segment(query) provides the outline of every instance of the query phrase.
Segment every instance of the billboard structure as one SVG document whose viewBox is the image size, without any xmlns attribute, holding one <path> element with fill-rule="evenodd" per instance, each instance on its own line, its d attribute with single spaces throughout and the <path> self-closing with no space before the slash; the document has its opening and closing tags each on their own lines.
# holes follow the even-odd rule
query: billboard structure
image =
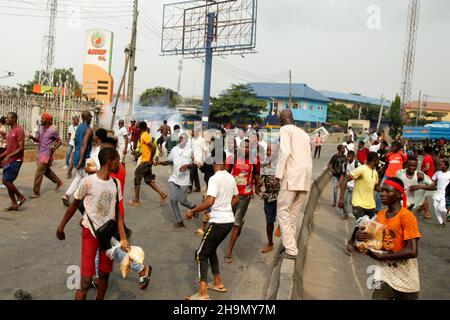
<svg viewBox="0 0 450 320">
<path fill-rule="evenodd" d="M 255 53 L 256 44 L 257 0 L 190 0 L 192 1 L 177 2 L 164 5 L 163 14 L 161 49 L 163 55 L 181 55 L 185 58 L 192 58 L 205 57 L 205 73 L 202 120 L 204 127 L 208 127 L 210 87 L 211 83 L 212 55 L 226 55 Z"/>
<path fill-rule="evenodd" d="M 113 33 L 109 31 L 101 29 L 92 29 L 87 31 L 86 37 L 85 58 L 83 74 L 82 94 L 87 96 L 90 100 L 93 98 L 98 101 L 102 101 L 104 105 L 108 105 L 112 102 L 113 94 L 113 79 L 111 75 L 111 70 L 113 43 Z"/>
</svg>

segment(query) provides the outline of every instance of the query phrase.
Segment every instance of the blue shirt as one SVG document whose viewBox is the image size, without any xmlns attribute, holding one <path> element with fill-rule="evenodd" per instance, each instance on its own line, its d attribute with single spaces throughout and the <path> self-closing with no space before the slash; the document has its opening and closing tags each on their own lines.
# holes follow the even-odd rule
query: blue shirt
<svg viewBox="0 0 450 320">
<path fill-rule="evenodd" d="M 83 123 L 78 126 L 78 127 L 75 134 L 75 149 L 73 157 L 73 163 L 74 167 L 77 167 L 80 161 L 80 157 L 81 150 L 83 143 L 84 138 L 88 129 L 90 128 L 87 124 Z M 86 159 L 90 157 L 90 155 L 92 147 L 92 138 L 88 143 L 86 151 L 84 157 L 81 161 L 82 167 L 86 166 L 85 165 Z"/>
</svg>

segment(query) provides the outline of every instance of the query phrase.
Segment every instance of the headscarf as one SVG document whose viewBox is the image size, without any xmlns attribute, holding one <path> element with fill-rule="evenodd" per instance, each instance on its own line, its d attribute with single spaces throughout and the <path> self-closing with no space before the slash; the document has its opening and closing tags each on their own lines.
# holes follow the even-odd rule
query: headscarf
<svg viewBox="0 0 450 320">
<path fill-rule="evenodd" d="M 383 183 L 391 186 L 402 193 L 403 207 L 406 208 L 407 206 L 407 202 L 406 191 L 401 185 L 394 181 L 389 179 L 386 179 Z"/>
<path fill-rule="evenodd" d="M 45 120 L 46 121 L 52 122 L 53 121 L 53 117 L 50 113 L 46 112 L 45 112 L 41 115 L 41 119 Z"/>
</svg>

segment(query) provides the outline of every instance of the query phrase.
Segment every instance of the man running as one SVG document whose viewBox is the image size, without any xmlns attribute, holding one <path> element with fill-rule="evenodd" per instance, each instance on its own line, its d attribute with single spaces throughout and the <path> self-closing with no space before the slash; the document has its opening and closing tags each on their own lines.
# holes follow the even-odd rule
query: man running
<svg viewBox="0 0 450 320">
<path fill-rule="evenodd" d="M 76 130 L 79 124 L 79 117 L 75 115 L 72 119 L 72 125 L 69 126 L 68 131 L 67 142 L 68 140 L 68 148 L 66 154 L 67 179 L 71 179 L 72 177 L 73 163 L 72 156 L 73 158 L 73 153 L 75 146 L 75 142 L 74 144 Z"/>
<path fill-rule="evenodd" d="M 193 166 L 192 161 L 192 149 L 187 144 L 188 138 L 186 134 L 181 134 L 179 137 L 179 144 L 173 148 L 169 154 L 167 161 L 161 162 L 157 161 L 155 165 L 161 165 L 165 166 L 169 165 L 173 165 L 173 172 L 168 181 L 170 190 L 169 197 L 171 210 L 175 217 L 176 222 L 173 227 L 176 229 L 185 227 L 183 220 L 180 214 L 179 204 L 189 209 L 193 209 L 196 205 L 187 200 L 188 189 L 190 184 L 189 177 L 190 179 L 189 169 Z"/>
<path fill-rule="evenodd" d="M 310 145 L 310 136 L 300 128 L 295 126 L 291 109 L 283 109 L 280 114 L 280 155 L 277 169 L 275 177 L 280 180 L 280 191 L 277 202 L 277 219 L 280 226 L 283 245 L 285 249 L 284 257 L 290 259 L 296 259 L 298 253 L 296 233 L 297 220 L 301 210 L 306 201 L 306 194 L 310 191 L 312 172 L 312 157 Z"/>
<path fill-rule="evenodd" d="M 6 211 L 17 211 L 23 204 L 26 200 L 25 196 L 19 192 L 14 183 L 18 175 L 23 162 L 24 152 L 25 134 L 23 128 L 18 125 L 17 122 L 18 118 L 16 112 L 9 112 L 6 117 L 6 124 L 10 126 L 11 129 L 7 135 L 7 145 L 6 150 L 0 155 L 0 159 L 3 159 L 3 171 L 2 182 L 6 187 L 12 204 L 4 209 Z"/>
<path fill-rule="evenodd" d="M 70 198 L 78 188 L 81 181 L 85 175 L 85 167 L 86 161 L 89 157 L 91 152 L 94 134 L 93 130 L 90 126 L 92 119 L 92 114 L 88 111 L 82 111 L 82 123 L 78 127 L 75 136 L 75 149 L 73 157 L 73 164 L 77 171 L 76 175 L 68 189 L 65 194 L 62 198 L 63 204 L 68 207 L 70 204 Z"/>
<path fill-rule="evenodd" d="M 195 188 L 194 192 L 201 192 L 201 187 L 199 177 L 198 170 L 203 164 L 206 158 L 207 148 L 206 142 L 202 136 L 202 131 L 201 127 L 193 129 L 193 137 L 191 138 L 193 154 L 194 165 L 190 171 L 190 178 L 191 186 L 188 188 L 191 193 L 195 183 Z"/>
<path fill-rule="evenodd" d="M 239 201 L 233 209 L 235 220 L 225 258 L 225 262 L 229 263 L 233 263 L 232 251 L 239 236 L 240 236 L 245 221 L 244 219 L 254 192 L 254 186 L 257 186 L 257 194 L 259 194 L 260 178 L 260 165 L 259 160 L 255 163 L 250 160 L 250 141 L 246 138 L 241 144 L 240 148 L 237 154 L 236 160 L 230 166 L 231 175 L 235 178 L 239 193 Z"/>
<path fill-rule="evenodd" d="M 352 198 L 353 214 L 357 220 L 367 214 L 371 219 L 375 214 L 375 208 L 376 206 L 374 196 L 374 191 L 380 191 L 378 176 L 376 169 L 378 162 L 378 155 L 373 152 L 369 152 L 366 163 L 358 167 L 345 177 L 342 183 L 338 207 L 342 209 L 344 208 L 344 195 L 348 182 L 355 179 Z"/>
<path fill-rule="evenodd" d="M 164 120 L 163 123 L 157 131 L 161 133 L 161 136 L 158 138 L 157 143 L 158 147 L 159 145 L 160 150 L 162 150 L 162 144 L 168 140 L 169 136 L 171 133 L 171 127 L 167 124 L 167 120 Z M 175 131 L 175 128 L 174 129 Z"/>
<path fill-rule="evenodd" d="M 140 161 L 139 165 L 135 168 L 134 188 L 135 194 L 134 200 L 129 201 L 128 205 L 139 207 L 140 205 L 140 192 L 142 179 L 144 179 L 144 182 L 151 187 L 154 191 L 158 193 L 161 199 L 161 202 L 164 202 L 167 197 L 167 194 L 160 190 L 155 180 L 155 176 L 152 171 L 153 161 L 156 152 L 156 148 L 152 142 L 152 138 L 147 129 L 147 122 L 140 122 L 139 125 L 140 134 L 140 138 L 139 142 L 141 153 Z"/>
<path fill-rule="evenodd" d="M 81 201 L 83 201 L 85 211 L 82 222 L 82 232 L 81 273 L 80 288 L 76 292 L 75 300 L 85 300 L 92 281 L 92 277 L 96 275 L 95 258 L 98 250 L 99 252 L 99 275 L 96 300 L 103 300 L 105 296 L 108 284 L 109 276 L 112 271 L 113 261 L 106 255 L 105 248 L 101 247 L 100 243 L 97 239 L 99 229 L 110 220 L 115 219 L 116 213 L 116 199 L 122 200 L 120 184 L 121 183 L 110 177 L 110 173 L 118 173 L 120 166 L 120 159 L 119 155 L 115 149 L 105 148 L 100 151 L 99 156 L 101 170 L 95 174 L 89 176 L 82 180 L 79 187 L 75 193 L 75 199 L 69 207 L 57 229 L 56 234 L 57 239 L 64 240 L 65 238 L 64 228 L 79 208 Z M 119 214 L 117 224 L 120 236 L 120 243 L 123 251 L 129 251 L 129 245 L 126 236 L 123 219 L 123 215 Z"/>
<path fill-rule="evenodd" d="M 216 251 L 218 247 L 228 235 L 232 229 L 235 220 L 232 208 L 239 202 L 238 189 L 234 177 L 226 171 L 225 162 L 226 157 L 225 153 L 217 154 L 213 151 L 212 155 L 215 174 L 210 178 L 206 197 L 202 203 L 190 210 L 186 211 L 186 218 L 190 219 L 199 213 L 211 208 L 210 214 L 210 218 L 207 230 L 203 236 L 200 246 L 196 253 L 196 259 L 198 267 L 199 283 L 199 292 L 185 299 L 192 300 L 209 300 L 208 289 L 223 293 L 228 292 L 222 281 L 219 266 L 219 262 Z M 210 263 L 214 279 L 209 285 L 207 281 L 208 269 L 208 260 Z"/>
<path fill-rule="evenodd" d="M 368 250 L 368 255 L 379 262 L 376 270 L 374 280 L 379 283 L 372 294 L 372 300 L 415 300 L 419 299 L 420 283 L 418 261 L 418 242 L 421 237 L 417 221 L 413 213 L 404 206 L 402 206 L 400 201 L 405 198 L 405 193 L 403 182 L 398 178 L 387 178 L 382 185 L 381 194 L 382 204 L 388 206 L 388 208 L 379 212 L 376 217 L 376 221 L 386 226 L 383 238 L 383 245 L 381 253 L 370 250 Z M 370 235 L 356 228 L 348 245 L 353 249 L 355 239 L 359 241 L 367 241 L 371 239 Z"/>
<path fill-rule="evenodd" d="M 60 147 L 62 143 L 58 131 L 52 126 L 53 118 L 50 113 L 43 113 L 41 116 L 41 125 L 38 130 L 36 137 L 33 137 L 30 133 L 29 137 L 33 142 L 38 143 L 38 151 L 37 166 L 34 181 L 33 195 L 29 198 L 40 198 L 40 190 L 44 174 L 49 180 L 50 180 L 56 184 L 56 192 L 64 184 L 59 177 L 52 171 L 51 166 L 52 165 L 54 152 Z"/>
</svg>

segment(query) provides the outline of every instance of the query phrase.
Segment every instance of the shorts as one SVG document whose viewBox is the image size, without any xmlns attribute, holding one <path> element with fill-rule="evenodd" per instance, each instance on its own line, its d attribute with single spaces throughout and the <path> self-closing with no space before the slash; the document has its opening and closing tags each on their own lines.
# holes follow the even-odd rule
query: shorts
<svg viewBox="0 0 450 320">
<path fill-rule="evenodd" d="M 100 272 L 105 273 L 111 273 L 113 268 L 113 261 L 107 256 L 105 251 L 100 248 L 100 245 L 96 238 L 94 237 L 89 229 L 82 227 L 82 235 L 81 258 L 81 275 L 85 277 L 91 277 L 96 275 L 95 258 L 96 258 L 97 250 L 99 251 L 99 263 L 98 268 Z"/>
<path fill-rule="evenodd" d="M 134 180 L 135 186 L 140 186 L 142 179 L 144 179 L 145 183 L 150 184 L 154 179 L 155 181 L 155 176 L 152 172 L 152 166 L 150 162 L 145 162 L 140 164 L 139 165 L 135 171 L 135 178 Z"/>
<path fill-rule="evenodd" d="M 16 161 L 6 164 L 3 169 L 3 176 L 2 180 L 5 182 L 9 182 L 11 183 L 15 181 L 19 173 L 22 163 L 22 161 L 16 160 Z"/>
<path fill-rule="evenodd" d="M 264 210 L 266 217 L 266 223 L 269 224 L 274 224 L 276 220 L 277 206 L 277 201 L 268 202 L 266 199 L 264 202 Z"/>
<path fill-rule="evenodd" d="M 371 209 L 367 209 L 360 207 L 353 207 L 353 215 L 354 215 L 356 219 L 358 219 L 366 215 L 370 218 L 372 218 L 375 214 L 375 208 Z"/>
<path fill-rule="evenodd" d="M 244 223 L 244 218 L 246 214 L 251 198 L 250 194 L 249 196 L 240 196 L 239 200 L 236 206 L 233 210 L 234 215 L 235 217 L 235 221 L 234 225 L 240 227 L 242 227 Z"/>
</svg>

